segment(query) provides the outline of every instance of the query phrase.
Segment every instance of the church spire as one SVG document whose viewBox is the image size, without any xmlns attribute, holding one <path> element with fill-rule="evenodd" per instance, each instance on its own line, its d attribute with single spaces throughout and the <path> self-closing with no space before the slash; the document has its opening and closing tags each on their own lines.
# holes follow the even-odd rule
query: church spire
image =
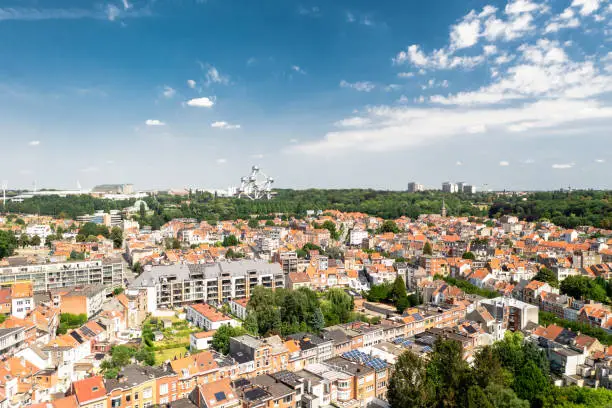
<svg viewBox="0 0 612 408">
<path fill-rule="evenodd" d="M 441 212 L 441 216 L 444 217 L 448 216 L 447 215 L 447 210 L 445 205 L 445 201 L 443 197 L 443 199 Z"/>
</svg>

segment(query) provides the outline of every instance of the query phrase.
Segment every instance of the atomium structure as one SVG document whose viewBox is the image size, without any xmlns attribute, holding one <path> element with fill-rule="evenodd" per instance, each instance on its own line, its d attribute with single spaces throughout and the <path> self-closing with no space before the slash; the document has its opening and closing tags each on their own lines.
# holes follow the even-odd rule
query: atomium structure
<svg viewBox="0 0 612 408">
<path fill-rule="evenodd" d="M 258 166 L 252 166 L 252 170 L 250 175 L 241 178 L 241 185 L 238 191 L 238 198 L 248 198 L 252 200 L 271 199 L 273 195 L 271 187 L 274 181 L 274 179 L 265 175 Z"/>
</svg>

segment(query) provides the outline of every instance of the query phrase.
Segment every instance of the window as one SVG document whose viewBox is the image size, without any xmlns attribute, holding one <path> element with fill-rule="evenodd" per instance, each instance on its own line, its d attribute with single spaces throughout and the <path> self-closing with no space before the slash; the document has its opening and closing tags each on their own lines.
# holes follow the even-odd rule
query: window
<svg viewBox="0 0 612 408">
<path fill-rule="evenodd" d="M 161 404 L 167 404 L 169 401 L 167 397 L 163 397 L 165 398 L 161 398 L 159 402 Z"/>
<path fill-rule="evenodd" d="M 176 384 L 174 381 L 171 385 L 171 389 L 172 391 L 176 391 Z"/>
<path fill-rule="evenodd" d="M 92 407 L 95 408 L 104 408 L 106 404 L 104 403 L 106 402 L 99 402 L 101 403 L 97 403 Z"/>
<path fill-rule="evenodd" d="M 152 388 L 150 387 L 143 391 L 143 397 L 144 399 L 148 399 L 152 397 Z M 146 403 L 145 406 L 146 408 Z"/>
<path fill-rule="evenodd" d="M 164 395 L 168 393 L 168 385 L 167 383 L 165 384 L 161 384 L 159 390 L 160 395 Z"/>
<path fill-rule="evenodd" d="M 284 403 L 288 403 L 292 402 L 292 395 L 289 395 L 285 397 L 284 396 L 283 401 Z"/>
<path fill-rule="evenodd" d="M 135 392 L 134 399 L 137 400 L 138 400 L 139 396 L 138 392 Z"/>
<path fill-rule="evenodd" d="M 127 394 L 125 397 L 126 402 L 130 402 L 131 400 L 131 395 Z"/>
<path fill-rule="evenodd" d="M 112 399 L 111 400 L 111 407 L 113 408 L 120 407 L 121 405 L 121 397 L 117 397 Z"/>
</svg>

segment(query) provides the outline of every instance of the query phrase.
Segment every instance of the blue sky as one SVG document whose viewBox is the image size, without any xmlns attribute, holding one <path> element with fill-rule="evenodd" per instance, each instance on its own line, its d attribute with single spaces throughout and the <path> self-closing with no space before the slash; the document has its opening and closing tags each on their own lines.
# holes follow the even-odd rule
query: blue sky
<svg viewBox="0 0 612 408">
<path fill-rule="evenodd" d="M 612 6 L 608 0 L 461 0 L 396 1 L 190 0 L 3 0 L 0 4 L 0 142 L 3 147 L 0 175 L 12 187 L 42 186 L 72 188 L 78 179 L 85 188 L 99 183 L 132 182 L 140 189 L 190 186 L 225 188 L 238 182 L 257 163 L 283 187 L 370 187 L 401 190 L 412 179 L 436 188 L 445 180 L 467 181 L 485 189 L 552 189 L 567 187 L 611 188 L 612 62 Z"/>
</svg>

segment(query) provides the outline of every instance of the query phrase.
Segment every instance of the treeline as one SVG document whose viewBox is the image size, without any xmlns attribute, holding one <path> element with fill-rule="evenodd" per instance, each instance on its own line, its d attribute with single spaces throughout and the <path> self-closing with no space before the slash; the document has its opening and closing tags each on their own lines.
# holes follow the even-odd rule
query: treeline
<svg viewBox="0 0 612 408">
<path fill-rule="evenodd" d="M 496 200 L 490 208 L 488 213 L 492 217 L 498 217 L 505 214 L 515 215 L 520 218 L 529 221 L 537 221 L 546 219 L 557 225 L 572 228 L 583 225 L 589 225 L 612 230 L 612 191 L 574 191 L 572 192 L 541 192 L 530 194 L 525 201 L 520 197 L 506 197 Z"/>
<path fill-rule="evenodd" d="M 233 198 L 222 198 L 206 192 L 191 193 L 186 197 L 162 195 L 144 198 L 151 211 L 142 211 L 136 215 L 141 223 L 157 229 L 172 218 L 192 218 L 214 222 L 222 220 L 248 219 L 253 215 L 266 220 L 276 213 L 281 213 L 287 216 L 304 216 L 307 210 L 322 210 L 333 209 L 349 212 L 361 212 L 386 219 L 394 219 L 403 216 L 415 218 L 422 214 L 440 213 L 443 199 L 449 215 L 480 217 L 486 216 L 497 217 L 506 214 L 515 215 L 524 220 L 535 221 L 546 219 L 561 226 L 574 227 L 581 225 L 591 225 L 604 228 L 612 228 L 612 193 L 607 191 L 541 192 L 528 194 L 524 196 L 499 196 L 493 193 L 461 194 L 448 194 L 437 191 L 428 191 L 415 193 L 361 189 L 341 189 L 333 190 L 315 189 L 301 190 L 279 189 L 274 199 L 257 201 Z M 133 204 L 135 200 L 115 201 L 95 198 L 84 195 L 61 198 L 57 196 L 34 197 L 21 203 L 7 202 L 7 211 L 14 213 L 36 213 L 44 215 L 71 217 L 92 213 L 97 210 L 122 209 Z M 481 205 L 488 206 L 488 213 Z"/>
<path fill-rule="evenodd" d="M 460 343 L 452 340 L 437 340 L 433 351 L 426 360 L 408 350 L 399 357 L 389 383 L 388 398 L 391 407 L 406 408 L 410 407 L 421 408 L 439 407 L 474 408 L 550 408 L 554 407 L 577 408 L 602 408 L 612 406 L 612 391 L 607 390 L 571 387 L 556 387 L 551 383 L 549 362 L 543 351 L 531 342 L 524 342 L 522 334 L 507 332 L 504 339 L 490 346 L 486 346 L 477 352 L 472 367 L 462 357 L 462 347 Z"/>
</svg>

